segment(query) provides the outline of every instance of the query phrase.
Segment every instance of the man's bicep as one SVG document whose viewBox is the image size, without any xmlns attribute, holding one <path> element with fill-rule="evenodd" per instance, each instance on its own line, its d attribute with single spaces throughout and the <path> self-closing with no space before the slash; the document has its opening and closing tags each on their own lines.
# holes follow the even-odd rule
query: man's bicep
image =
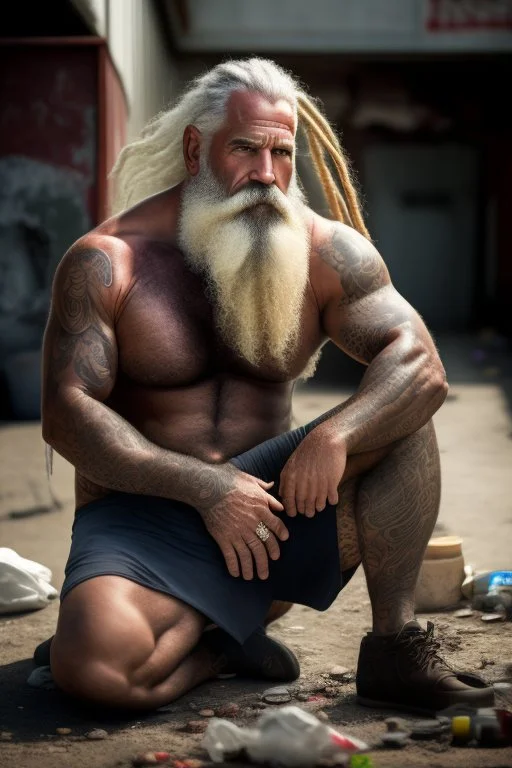
<svg viewBox="0 0 512 768">
<path fill-rule="evenodd" d="M 421 319 L 412 307 L 395 289 L 386 266 L 378 250 L 364 237 L 349 227 L 336 223 L 319 249 L 320 257 L 336 271 L 339 282 L 337 287 L 333 286 L 332 296 L 323 313 L 323 326 L 326 333 L 335 344 L 352 357 L 367 364 L 387 345 L 406 324 L 423 326 Z"/>
<path fill-rule="evenodd" d="M 428 333 L 419 315 L 414 309 L 396 290 L 393 285 L 389 284 L 351 303 L 339 302 L 336 310 L 332 312 L 329 322 L 329 335 L 333 342 L 350 356 L 367 365 L 401 333 L 406 330 L 420 336 Z"/>
<path fill-rule="evenodd" d="M 54 282 L 51 312 L 45 334 L 43 351 L 44 355 L 44 378 L 46 395 L 69 388 L 76 388 L 99 400 L 105 400 L 112 389 L 117 371 L 117 349 L 114 331 L 108 310 L 108 290 L 112 284 L 112 267 L 108 255 L 99 249 L 76 249 L 67 254 L 59 266 Z"/>
</svg>

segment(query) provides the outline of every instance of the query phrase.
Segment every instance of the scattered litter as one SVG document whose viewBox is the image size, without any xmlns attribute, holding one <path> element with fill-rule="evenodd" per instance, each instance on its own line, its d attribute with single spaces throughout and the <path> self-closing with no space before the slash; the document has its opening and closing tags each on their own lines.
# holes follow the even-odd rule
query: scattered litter
<svg viewBox="0 0 512 768">
<path fill-rule="evenodd" d="M 231 702 L 222 705 L 217 709 L 215 713 L 217 717 L 221 717 L 233 718 L 237 717 L 240 713 L 240 705 L 236 703 Z"/>
<path fill-rule="evenodd" d="M 391 732 L 388 732 L 381 737 L 381 741 L 382 745 L 388 748 L 402 748 L 406 746 L 409 742 L 409 736 L 407 733 L 399 731 L 395 731 Z"/>
<path fill-rule="evenodd" d="M 148 752 L 139 754 L 132 759 L 132 764 L 135 766 L 139 766 L 152 765 L 164 762 L 166 762 L 171 758 L 170 753 L 166 752 Z"/>
<path fill-rule="evenodd" d="M 310 713 L 292 705 L 278 710 L 270 710 L 262 714 L 255 728 L 242 728 L 229 721 L 215 718 L 210 720 L 202 744 L 214 762 L 222 762 L 242 755 L 257 763 L 267 762 L 297 768 L 315 765 L 319 760 L 340 755 L 348 755 L 369 750 L 368 745 L 359 740 L 340 733 Z"/>
<path fill-rule="evenodd" d="M 329 677 L 332 679 L 342 681 L 349 672 L 350 674 L 350 670 L 344 666 L 336 665 L 331 670 L 329 673 Z"/>
<path fill-rule="evenodd" d="M 204 733 L 208 726 L 208 720 L 191 720 L 185 724 L 183 730 L 189 733 Z"/>
<path fill-rule="evenodd" d="M 3 732 L 0 732 L 0 741 L 4 741 L 3 742 L 12 740 L 12 732 L 5 731 L 1 731 Z"/>
<path fill-rule="evenodd" d="M 52 573 L 50 569 L 39 563 L 22 557 L 14 550 L 4 547 L 0 547 L 0 614 L 13 613 L 36 610 L 46 607 L 58 596 L 58 591 L 51 585 Z"/>
<path fill-rule="evenodd" d="M 497 682 L 493 684 L 493 687 L 496 691 L 505 692 L 509 691 L 512 687 L 512 684 L 508 682 Z"/>
<path fill-rule="evenodd" d="M 457 610 L 452 614 L 456 618 L 465 618 L 470 617 L 474 615 L 474 611 L 469 608 L 463 608 L 458 610 Z"/>
<path fill-rule="evenodd" d="M 410 723 L 410 737 L 415 740 L 425 740 L 437 738 L 440 734 L 448 733 L 450 729 L 450 718 L 441 715 L 440 717 L 433 719 L 414 721 Z"/>
<path fill-rule="evenodd" d="M 56 729 L 56 733 L 63 736 L 71 734 L 72 730 L 71 728 L 65 727 L 57 727 Z"/>
<path fill-rule="evenodd" d="M 505 621 L 506 617 L 503 613 L 485 613 L 481 615 L 481 620 L 487 622 Z"/>
<path fill-rule="evenodd" d="M 370 756 L 366 754 L 360 753 L 355 753 L 350 756 L 349 761 L 349 768 L 373 768 L 374 764 Z"/>
<path fill-rule="evenodd" d="M 404 732 L 408 730 L 409 723 L 403 718 L 395 717 L 391 717 L 384 720 L 388 732 L 402 731 Z"/>
<path fill-rule="evenodd" d="M 270 704 L 282 704 L 287 703 L 291 700 L 291 696 L 290 692 L 286 687 L 282 686 L 276 686 L 268 689 L 264 691 L 262 695 L 262 699 L 265 703 Z"/>
<path fill-rule="evenodd" d="M 205 708 L 198 711 L 198 714 L 203 717 L 213 717 L 215 714 L 214 710 L 212 709 Z"/>
<path fill-rule="evenodd" d="M 94 740 L 101 740 L 105 739 L 109 736 L 106 730 L 100 729 L 93 729 L 85 734 L 87 739 Z"/>
</svg>

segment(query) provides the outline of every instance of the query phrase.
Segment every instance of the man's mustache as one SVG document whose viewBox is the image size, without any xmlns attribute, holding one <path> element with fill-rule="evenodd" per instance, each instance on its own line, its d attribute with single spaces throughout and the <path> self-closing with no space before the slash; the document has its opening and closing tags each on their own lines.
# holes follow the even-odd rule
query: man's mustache
<svg viewBox="0 0 512 768">
<path fill-rule="evenodd" d="M 269 205 L 283 216 L 289 204 L 285 195 L 275 186 L 269 186 L 256 181 L 252 181 L 247 184 L 232 197 L 233 201 L 240 201 L 240 207 L 239 212 L 241 213 L 254 207 L 261 204 Z"/>
</svg>

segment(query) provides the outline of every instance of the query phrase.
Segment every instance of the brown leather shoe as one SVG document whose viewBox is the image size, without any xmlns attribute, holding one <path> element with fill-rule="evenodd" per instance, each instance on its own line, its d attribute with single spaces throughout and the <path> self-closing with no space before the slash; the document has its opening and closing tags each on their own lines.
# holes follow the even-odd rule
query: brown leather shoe
<svg viewBox="0 0 512 768">
<path fill-rule="evenodd" d="M 455 704 L 465 704 L 476 707 L 494 707 L 494 690 L 476 675 L 457 674 L 439 655 L 439 644 L 433 638 L 434 626 L 432 622 L 428 622 L 426 631 L 415 620 L 406 623 L 398 635 L 380 636 L 368 633 L 361 642 L 356 679 L 357 701 L 367 706 L 392 708 L 430 714 Z"/>
</svg>

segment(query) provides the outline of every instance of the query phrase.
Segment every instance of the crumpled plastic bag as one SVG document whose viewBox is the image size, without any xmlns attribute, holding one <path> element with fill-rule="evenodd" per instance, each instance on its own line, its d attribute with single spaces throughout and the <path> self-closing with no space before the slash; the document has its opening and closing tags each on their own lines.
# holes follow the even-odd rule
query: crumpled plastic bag
<svg viewBox="0 0 512 768">
<path fill-rule="evenodd" d="M 52 573 L 50 569 L 39 563 L 22 557 L 13 550 L 5 547 L 0 547 L 0 614 L 21 612 L 42 609 L 58 596 L 57 590 L 51 585 Z"/>
<path fill-rule="evenodd" d="M 212 718 L 209 723 L 202 742 L 212 761 L 219 763 L 239 757 L 254 763 L 266 763 L 294 768 L 308 768 L 323 759 L 328 759 L 336 756 L 337 764 L 347 763 L 352 753 L 368 751 L 369 747 L 366 743 L 354 737 L 343 734 L 317 718 L 314 714 L 294 705 L 290 705 L 279 709 L 264 711 L 253 728 L 241 727 L 223 718 Z"/>
</svg>

